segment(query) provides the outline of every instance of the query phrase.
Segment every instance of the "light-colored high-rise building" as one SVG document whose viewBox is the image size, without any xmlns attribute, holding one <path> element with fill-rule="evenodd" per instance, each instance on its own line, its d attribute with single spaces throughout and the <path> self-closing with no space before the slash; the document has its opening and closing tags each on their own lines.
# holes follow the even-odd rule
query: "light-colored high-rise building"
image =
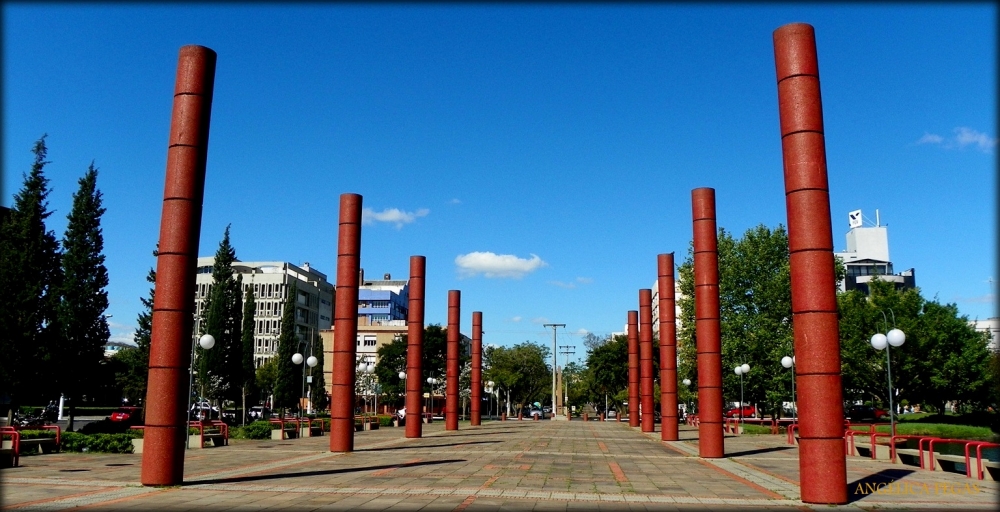
<svg viewBox="0 0 1000 512">
<path fill-rule="evenodd" d="M 855 210 L 848 214 L 850 229 L 846 235 L 846 251 L 833 253 L 845 264 L 846 277 L 839 285 L 840 292 L 858 289 L 868 293 L 868 283 L 877 276 L 881 280 L 894 283 L 897 289 L 915 288 L 915 270 L 911 268 L 895 275 L 889 253 L 887 226 L 881 225 L 877 210 L 874 225 L 864 226 L 862 210 Z"/>
<path fill-rule="evenodd" d="M 233 265 L 234 274 L 241 274 L 244 293 L 252 287 L 255 295 L 254 364 L 259 366 L 277 353 L 283 308 L 292 282 L 296 282 L 297 292 L 295 299 L 295 328 L 298 338 L 305 343 L 313 335 L 331 327 L 333 315 L 334 285 L 328 282 L 325 274 L 311 267 L 307 261 L 301 266 L 279 261 L 246 262 L 236 261 Z M 203 257 L 198 259 L 195 299 L 195 336 L 199 336 L 206 300 L 213 284 L 212 271 L 215 257 Z"/>
</svg>

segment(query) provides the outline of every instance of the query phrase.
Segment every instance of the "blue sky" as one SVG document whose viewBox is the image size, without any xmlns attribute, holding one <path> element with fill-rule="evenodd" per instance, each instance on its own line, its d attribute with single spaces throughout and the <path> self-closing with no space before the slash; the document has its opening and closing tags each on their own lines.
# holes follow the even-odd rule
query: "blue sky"
<svg viewBox="0 0 1000 512">
<path fill-rule="evenodd" d="M 178 51 L 185 44 L 207 45 L 218 53 L 200 254 L 212 255 L 228 223 L 239 259 L 307 262 L 334 278 L 338 195 L 360 192 L 370 215 L 362 233 L 362 266 L 369 275 L 407 276 L 409 255 L 427 255 L 427 323 L 446 323 L 447 289 L 463 290 L 463 330 L 469 329 L 472 310 L 483 311 L 487 343 L 552 342 L 542 323 L 566 323 L 558 344 L 575 344 L 581 357 L 580 332 L 618 332 L 637 303 L 638 289 L 653 286 L 657 253 L 673 251 L 682 261 L 692 235 L 690 193 L 696 187 L 716 188 L 719 225 L 738 235 L 758 224 L 786 224 L 771 32 L 787 22 L 808 22 L 816 28 L 823 99 L 835 248 L 844 251 L 848 211 L 857 209 L 889 226 L 890 255 L 897 271 L 913 267 L 924 296 L 954 303 L 971 318 L 995 316 L 996 262 L 997 13 L 995 4 L 631 5 L 348 5 L 190 4 L 88 5 L 3 4 L 3 204 L 9 206 L 31 164 L 31 143 L 48 132 L 51 228 L 61 237 L 77 180 L 93 159 L 107 210 L 104 224 L 113 334 L 118 339 L 131 336 L 158 234 L 171 106 Z"/>
</svg>

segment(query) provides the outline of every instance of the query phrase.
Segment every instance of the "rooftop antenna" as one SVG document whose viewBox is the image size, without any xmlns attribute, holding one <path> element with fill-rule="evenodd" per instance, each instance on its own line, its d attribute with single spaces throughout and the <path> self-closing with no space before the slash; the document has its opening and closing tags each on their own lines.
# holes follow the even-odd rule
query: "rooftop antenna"
<svg viewBox="0 0 1000 512">
<path fill-rule="evenodd" d="M 879 215 L 879 211 L 880 210 L 876 209 L 876 227 L 879 227 L 880 225 Z"/>
</svg>

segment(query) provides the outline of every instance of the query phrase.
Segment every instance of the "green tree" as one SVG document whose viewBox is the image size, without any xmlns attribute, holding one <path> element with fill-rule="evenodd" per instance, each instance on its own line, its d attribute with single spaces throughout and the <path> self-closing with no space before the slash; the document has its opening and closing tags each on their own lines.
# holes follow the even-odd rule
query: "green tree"
<svg viewBox="0 0 1000 512">
<path fill-rule="evenodd" d="M 620 394 L 624 390 L 627 398 L 628 376 L 628 340 L 627 335 L 607 336 L 605 341 L 589 351 L 586 360 L 586 366 L 591 370 L 589 386 L 598 397 L 598 403 L 603 404 L 606 394 L 609 400 L 609 406 L 619 409 L 622 401 Z"/>
<path fill-rule="evenodd" d="M 30 172 L 24 176 L 23 187 L 14 197 L 12 210 L 0 226 L 0 305 L 0 354 L 0 397 L 8 396 L 14 405 L 44 398 L 39 392 L 51 392 L 55 389 L 39 389 L 39 384 L 49 380 L 36 372 L 51 364 L 53 343 L 58 337 L 56 314 L 58 295 L 56 288 L 60 279 L 60 263 L 59 244 L 53 231 L 46 230 L 45 221 L 52 214 L 48 209 L 48 180 L 44 175 L 47 152 L 44 134 L 31 148 L 35 156 Z"/>
<path fill-rule="evenodd" d="M 375 374 L 381 386 L 382 393 L 386 402 L 391 402 L 401 408 L 405 402 L 405 382 L 398 377 L 399 371 L 406 371 L 407 335 L 403 334 L 394 338 L 391 342 L 381 345 L 377 350 L 377 362 L 375 368 Z"/>
<path fill-rule="evenodd" d="M 780 411 L 781 402 L 790 400 L 790 374 L 780 364 L 781 357 L 792 354 L 790 279 L 787 233 L 781 225 L 772 230 L 762 225 L 746 230 L 742 238 L 737 239 L 720 227 L 717 238 L 719 272 L 720 328 L 722 348 L 723 390 L 726 401 L 740 401 L 740 378 L 731 369 L 746 362 L 751 366 L 750 374 L 743 377 L 744 402 L 757 403 L 761 409 L 774 415 Z M 697 374 L 693 268 L 693 245 L 678 271 L 682 295 L 679 299 L 682 327 L 678 333 L 678 350 L 680 358 L 679 379 L 689 378 L 696 387 Z"/>
<path fill-rule="evenodd" d="M 325 383 L 324 370 L 324 345 L 322 337 L 317 332 L 314 336 L 313 354 L 318 358 L 316 366 L 310 370 L 313 377 L 311 389 L 311 402 L 314 411 L 323 411 L 327 409 L 329 405 Z"/>
<path fill-rule="evenodd" d="M 297 292 L 297 283 L 293 280 L 286 293 L 278 340 L 277 365 L 276 378 L 273 391 L 274 401 L 273 408 L 281 408 L 283 417 L 285 408 L 297 408 L 301 391 L 301 370 L 292 361 L 292 356 L 297 352 L 299 340 L 295 334 L 295 299 Z"/>
<path fill-rule="evenodd" d="M 217 400 L 232 399 L 239 399 L 242 392 L 243 375 L 242 304 L 242 277 L 234 278 L 232 264 L 237 261 L 235 251 L 230 242 L 230 226 L 227 226 L 215 256 L 212 273 L 213 281 L 204 305 L 205 312 L 201 326 L 202 334 L 210 334 L 215 338 L 216 344 L 212 349 L 206 350 L 196 346 L 199 387 L 203 396 Z"/>
<path fill-rule="evenodd" d="M 72 429 L 76 399 L 81 395 L 89 392 L 88 382 L 104 361 L 104 347 L 111 336 L 104 313 L 108 306 L 107 292 L 108 274 L 104 262 L 101 217 L 106 211 L 102 206 L 102 195 L 96 185 L 98 171 L 92 163 L 85 174 L 79 181 L 79 189 L 74 195 L 66 233 L 63 240 L 62 277 L 59 287 L 58 323 L 61 329 L 59 345 L 54 354 L 57 380 L 61 389 L 70 400 L 68 429 Z"/>
<path fill-rule="evenodd" d="M 254 338 L 255 324 L 255 297 L 253 285 L 246 287 L 246 299 L 243 307 L 241 333 L 240 370 L 241 396 L 243 424 L 245 424 L 247 415 L 246 400 L 248 396 L 252 396 L 257 392 L 255 388 L 256 380 L 256 370 L 253 357 L 255 346 Z"/>
<path fill-rule="evenodd" d="M 273 396 L 278 376 L 278 361 L 276 357 L 272 357 L 268 359 L 256 369 L 255 382 L 257 388 L 264 396 L 266 401 L 268 396 Z M 271 408 L 276 407 L 271 402 Z"/>
<path fill-rule="evenodd" d="M 551 390 L 552 381 L 551 368 L 545 362 L 550 356 L 549 348 L 540 344 L 527 341 L 511 347 L 496 347 L 491 349 L 489 358 L 490 366 L 488 370 L 484 370 L 484 380 L 492 380 L 509 393 L 512 404 L 516 405 L 518 410 L 526 404 L 543 400 Z"/>
<path fill-rule="evenodd" d="M 898 290 L 889 282 L 874 278 L 869 284 L 870 296 L 856 290 L 839 295 L 840 324 L 845 398 L 851 400 L 864 400 L 874 396 L 884 407 L 888 407 L 888 386 L 885 354 L 870 347 L 870 338 L 877 333 L 884 333 L 895 326 L 906 334 L 906 342 L 900 347 L 890 347 L 889 352 L 891 360 L 894 401 L 905 399 L 911 403 L 929 404 L 939 412 L 943 411 L 945 403 L 950 401 L 985 409 L 995 398 L 990 395 L 991 382 L 998 376 L 991 370 L 987 335 L 971 327 L 966 316 L 960 315 L 956 305 L 924 300 L 918 289 Z"/>
<path fill-rule="evenodd" d="M 148 298 L 139 297 L 143 307 L 137 317 L 137 328 L 133 337 L 138 347 L 122 349 L 112 357 L 119 362 L 115 378 L 116 385 L 121 389 L 124 397 L 134 404 L 140 404 L 146 397 L 148 378 L 149 350 L 151 341 L 152 311 L 155 292 L 155 280 L 156 272 L 151 267 L 145 279 L 154 286 L 150 287 Z M 157 255 L 159 251 L 153 250 L 153 256 Z"/>
</svg>

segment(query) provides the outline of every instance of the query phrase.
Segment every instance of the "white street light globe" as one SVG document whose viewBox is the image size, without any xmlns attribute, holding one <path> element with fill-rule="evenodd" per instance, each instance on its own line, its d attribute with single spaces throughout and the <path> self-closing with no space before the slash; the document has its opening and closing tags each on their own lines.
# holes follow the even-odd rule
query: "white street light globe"
<svg viewBox="0 0 1000 512">
<path fill-rule="evenodd" d="M 297 365 L 302 363 L 303 359 L 303 358 L 302 354 L 298 353 L 296 353 L 292 355 L 291 359 L 293 363 Z"/>
<path fill-rule="evenodd" d="M 429 376 L 426 380 L 427 383 L 429 384 L 433 384 L 433 381 L 434 379 L 430 377 Z"/>
<path fill-rule="evenodd" d="M 373 364 L 368 364 L 365 371 L 369 374 L 373 373 L 375 369 L 375 365 Z"/>
<path fill-rule="evenodd" d="M 492 388 L 495 384 L 494 381 L 489 381 L 485 384 L 488 384 L 486 385 Z"/>
<path fill-rule="evenodd" d="M 682 382 L 685 386 L 689 386 L 691 384 L 691 380 L 686 378 L 682 380 Z"/>
<path fill-rule="evenodd" d="M 366 368 L 366 365 L 364 361 L 360 361 L 357 367 L 357 372 L 365 372 Z"/>
<path fill-rule="evenodd" d="M 199 344 L 202 348 L 206 350 L 210 349 L 214 346 L 215 342 L 215 338 L 210 334 L 206 334 L 201 336 L 199 340 Z"/>
<path fill-rule="evenodd" d="M 871 337 L 871 344 L 875 349 L 879 350 L 883 350 L 887 345 L 887 339 L 886 335 L 879 333 L 876 334 Z"/>
<path fill-rule="evenodd" d="M 743 375 L 744 374 L 748 374 L 750 368 L 749 364 L 745 363 L 742 365 L 741 366 Z"/>
<path fill-rule="evenodd" d="M 314 356 L 309 356 L 311 357 L 307 358 L 306 362 L 309 367 L 315 367 L 318 363 L 318 359 Z"/>
<path fill-rule="evenodd" d="M 742 366 L 736 366 L 734 369 L 734 371 L 736 375 L 740 375 L 743 373 L 743 369 Z"/>
<path fill-rule="evenodd" d="M 792 358 L 788 356 L 784 356 L 781 360 L 781 363 L 784 368 L 791 368 L 793 364 Z"/>
<path fill-rule="evenodd" d="M 887 339 L 888 343 L 894 347 L 898 347 L 904 344 L 905 340 L 905 334 L 900 329 L 894 328 L 887 333 Z"/>
<path fill-rule="evenodd" d="M 398 376 L 401 380 L 406 379 L 406 372 L 404 371 L 400 371 L 398 375 Z"/>
</svg>

